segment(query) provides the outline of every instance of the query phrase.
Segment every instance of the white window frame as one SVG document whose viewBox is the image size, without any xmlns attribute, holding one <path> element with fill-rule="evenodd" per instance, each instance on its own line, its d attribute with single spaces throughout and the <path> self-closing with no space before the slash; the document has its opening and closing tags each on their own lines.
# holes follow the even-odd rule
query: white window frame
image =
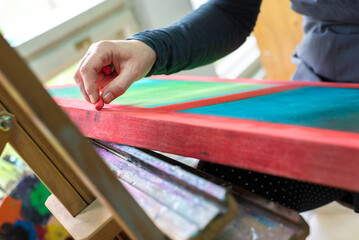
<svg viewBox="0 0 359 240">
<path fill-rule="evenodd" d="M 95 42 L 106 39 L 123 39 L 137 32 L 139 28 L 130 8 L 129 0 L 107 0 L 92 7 L 78 15 L 39 35 L 17 46 L 16 49 L 19 53 L 28 63 L 30 67 L 36 74 L 42 82 L 44 82 L 76 63 L 82 58 L 90 45 Z"/>
<path fill-rule="evenodd" d="M 260 59 L 260 51 L 257 44 L 256 39 L 254 35 L 250 35 L 244 43 L 236 50 L 230 54 L 219 60 L 215 64 L 215 69 L 216 75 L 222 78 L 227 78 L 231 79 L 240 78 L 247 78 L 262 79 L 265 77 L 266 73 L 261 64 Z M 209 0 L 190 0 L 194 9 L 196 9 Z"/>
</svg>

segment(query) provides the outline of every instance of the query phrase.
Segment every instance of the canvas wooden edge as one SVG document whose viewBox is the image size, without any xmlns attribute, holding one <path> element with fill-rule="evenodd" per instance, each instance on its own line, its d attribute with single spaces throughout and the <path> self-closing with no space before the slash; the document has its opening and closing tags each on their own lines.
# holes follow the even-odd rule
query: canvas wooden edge
<svg viewBox="0 0 359 240">
<path fill-rule="evenodd" d="M 359 134 L 306 127 L 229 118 L 182 113 L 148 112 L 139 110 L 127 112 L 119 109 L 112 111 L 104 109 L 99 112 L 94 110 L 61 105 L 86 136 L 93 138 L 121 143 L 144 148 L 163 151 L 232 166 L 296 179 L 355 191 L 359 191 L 359 179 L 356 177 L 359 171 Z"/>
</svg>

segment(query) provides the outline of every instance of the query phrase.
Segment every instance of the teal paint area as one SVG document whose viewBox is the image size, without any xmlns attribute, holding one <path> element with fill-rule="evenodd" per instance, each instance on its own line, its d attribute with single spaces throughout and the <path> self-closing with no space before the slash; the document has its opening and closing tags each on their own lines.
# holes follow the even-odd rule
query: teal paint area
<svg viewBox="0 0 359 240">
<path fill-rule="evenodd" d="M 186 102 L 232 94 L 270 87 L 274 85 L 238 83 L 218 82 L 207 82 L 185 81 L 167 80 L 143 79 L 136 82 L 121 96 L 112 102 L 115 104 L 136 106 L 143 107 L 148 107 L 148 108 L 173 104 Z M 49 93 L 54 97 L 78 99 L 83 99 L 78 87 L 74 86 L 72 87 L 56 88 L 48 89 Z"/>
<path fill-rule="evenodd" d="M 245 119 L 262 121 L 275 123 L 288 124 L 352 132 L 359 132 L 359 89 L 335 88 L 313 87 L 305 87 L 303 88 L 272 94 L 241 100 L 180 111 L 182 112 Z"/>
</svg>

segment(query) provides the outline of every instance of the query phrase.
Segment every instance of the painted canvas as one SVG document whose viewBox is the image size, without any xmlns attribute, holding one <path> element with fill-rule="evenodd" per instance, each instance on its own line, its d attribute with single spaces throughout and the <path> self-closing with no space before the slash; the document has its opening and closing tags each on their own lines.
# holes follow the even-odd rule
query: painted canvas
<svg viewBox="0 0 359 240">
<path fill-rule="evenodd" d="M 47 89 L 55 100 L 68 114 L 86 136 L 93 138 L 186 156 L 227 165 L 350 190 L 359 191 L 359 166 L 359 84 L 298 82 L 291 82 L 245 79 L 222 79 L 213 77 L 181 76 L 156 76 L 136 82 L 126 93 L 111 104 L 105 106 L 101 111 L 97 111 L 93 105 L 84 101 L 76 86 L 69 86 Z"/>
</svg>

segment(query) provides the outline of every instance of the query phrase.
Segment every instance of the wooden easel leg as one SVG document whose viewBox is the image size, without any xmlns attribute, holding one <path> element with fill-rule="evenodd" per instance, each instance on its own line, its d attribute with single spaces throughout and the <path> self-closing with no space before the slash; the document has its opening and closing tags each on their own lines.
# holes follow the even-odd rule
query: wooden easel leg
<svg viewBox="0 0 359 240">
<path fill-rule="evenodd" d="M 75 217 L 72 216 L 68 211 L 54 195 L 51 195 L 48 199 L 45 204 L 52 213 L 59 221 L 70 234 L 74 238 L 77 240 L 112 240 L 121 237 L 120 239 L 126 240 L 130 238 L 123 238 L 127 235 L 121 233 L 122 229 L 120 227 L 114 219 L 109 211 L 105 208 L 96 200 Z"/>
<path fill-rule="evenodd" d="M 131 238 L 123 231 L 121 231 L 115 238 L 114 240 L 131 240 Z"/>
</svg>

